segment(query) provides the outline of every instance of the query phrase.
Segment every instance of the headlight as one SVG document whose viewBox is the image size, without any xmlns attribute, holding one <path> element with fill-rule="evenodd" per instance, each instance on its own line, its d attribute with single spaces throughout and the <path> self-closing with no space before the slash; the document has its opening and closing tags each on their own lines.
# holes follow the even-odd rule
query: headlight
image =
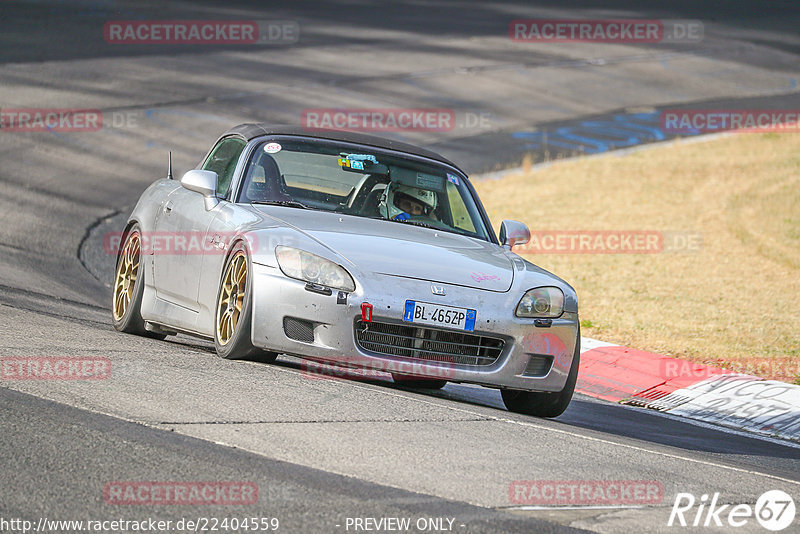
<svg viewBox="0 0 800 534">
<path fill-rule="evenodd" d="M 527 291 L 518 304 L 515 312 L 515 316 L 529 318 L 557 318 L 563 313 L 564 301 L 564 294 L 558 287 L 541 287 Z"/>
<path fill-rule="evenodd" d="M 277 246 L 276 251 L 276 258 L 281 271 L 288 277 L 340 290 L 351 292 L 355 290 L 355 283 L 350 274 L 341 266 L 331 261 L 311 253 L 287 246 Z"/>
</svg>

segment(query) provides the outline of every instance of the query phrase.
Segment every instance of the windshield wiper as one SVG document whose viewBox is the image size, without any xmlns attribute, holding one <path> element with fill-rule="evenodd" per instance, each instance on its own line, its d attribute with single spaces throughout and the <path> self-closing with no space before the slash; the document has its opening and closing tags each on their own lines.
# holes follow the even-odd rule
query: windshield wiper
<svg viewBox="0 0 800 534">
<path fill-rule="evenodd" d="M 268 205 L 274 205 L 290 207 L 294 207 L 304 209 L 313 209 L 308 206 L 297 201 L 277 200 L 265 200 L 263 201 L 251 201 L 251 204 Z"/>
<path fill-rule="evenodd" d="M 409 224 L 422 227 L 445 231 L 440 228 L 420 221 L 404 219 L 386 219 L 380 218 L 381 220 L 385 220 L 398 223 Z"/>
</svg>

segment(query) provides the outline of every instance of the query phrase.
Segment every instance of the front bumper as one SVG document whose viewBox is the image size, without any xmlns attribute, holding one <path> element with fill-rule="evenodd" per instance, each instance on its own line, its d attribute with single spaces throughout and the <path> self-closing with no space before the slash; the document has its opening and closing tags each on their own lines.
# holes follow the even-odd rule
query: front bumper
<svg viewBox="0 0 800 534">
<path fill-rule="evenodd" d="M 375 275 L 368 280 L 359 280 L 357 290 L 347 295 L 346 303 L 342 303 L 336 290 L 327 295 L 307 290 L 304 282 L 288 278 L 277 268 L 253 263 L 253 308 L 252 345 L 268 350 L 354 367 L 496 387 L 533 391 L 557 392 L 563 389 L 572 363 L 578 331 L 578 313 L 566 312 L 549 327 L 535 327 L 533 319 L 518 319 L 513 312 L 522 294 L 513 290 L 503 293 L 438 283 L 446 288 L 447 296 L 432 295 L 430 282 L 385 275 Z M 361 348 L 357 342 L 355 334 L 356 321 L 361 318 L 361 303 L 366 302 L 372 305 L 374 321 L 408 325 L 402 321 L 406 299 L 428 302 L 478 310 L 474 334 L 505 340 L 503 349 L 496 361 L 488 365 L 457 364 L 378 354 Z M 285 329 L 285 318 L 311 323 L 312 334 L 303 341 L 287 337 Z M 539 376 L 529 376 L 531 359 L 547 356 L 552 365 Z"/>
</svg>

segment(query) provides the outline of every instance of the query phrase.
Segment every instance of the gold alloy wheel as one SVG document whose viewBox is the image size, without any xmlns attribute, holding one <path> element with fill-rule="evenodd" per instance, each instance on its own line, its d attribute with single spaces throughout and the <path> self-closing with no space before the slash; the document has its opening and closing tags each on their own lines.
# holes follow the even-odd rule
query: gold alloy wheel
<svg viewBox="0 0 800 534">
<path fill-rule="evenodd" d="M 216 315 L 216 328 L 217 338 L 220 345 L 226 345 L 232 337 L 238 324 L 242 311 L 247 279 L 247 259 L 244 252 L 238 251 L 227 266 L 223 279 L 222 287 L 220 292 Z"/>
<path fill-rule="evenodd" d="M 113 316 L 116 321 L 120 321 L 124 316 L 127 311 L 132 299 L 138 272 L 140 257 L 140 237 L 138 232 L 132 232 L 127 239 L 119 261 L 115 282 L 113 300 Z"/>
</svg>

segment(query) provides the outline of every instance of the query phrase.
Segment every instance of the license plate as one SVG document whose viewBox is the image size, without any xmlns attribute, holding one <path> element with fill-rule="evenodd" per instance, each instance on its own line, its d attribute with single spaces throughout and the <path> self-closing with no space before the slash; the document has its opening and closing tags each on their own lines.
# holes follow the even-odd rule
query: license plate
<svg viewBox="0 0 800 534">
<path fill-rule="evenodd" d="M 476 310 L 441 305 L 437 304 L 407 300 L 405 303 L 405 311 L 403 321 L 408 322 L 459 329 L 469 331 L 474 331 L 476 319 Z"/>
</svg>

